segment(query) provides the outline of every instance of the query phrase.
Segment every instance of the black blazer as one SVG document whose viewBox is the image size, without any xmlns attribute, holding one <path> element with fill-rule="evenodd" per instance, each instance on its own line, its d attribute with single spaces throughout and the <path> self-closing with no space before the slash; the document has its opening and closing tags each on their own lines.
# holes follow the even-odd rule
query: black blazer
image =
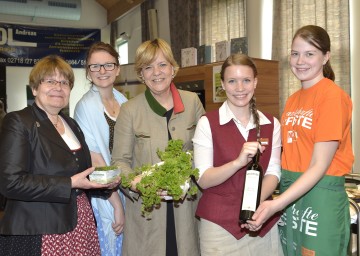
<svg viewBox="0 0 360 256">
<path fill-rule="evenodd" d="M 0 234 L 7 235 L 59 234 L 68 232 L 74 229 L 77 223 L 76 190 L 71 188 L 71 176 L 81 171 L 77 154 L 71 151 L 44 112 L 35 103 L 25 109 L 7 114 L 4 120 L 3 127 L 0 137 L 0 193 L 7 197 L 7 202 L 3 218 L 0 221 Z M 91 157 L 82 132 L 75 120 L 60 113 L 61 117 L 67 122 L 81 144 L 87 168 L 91 166 Z"/>
</svg>

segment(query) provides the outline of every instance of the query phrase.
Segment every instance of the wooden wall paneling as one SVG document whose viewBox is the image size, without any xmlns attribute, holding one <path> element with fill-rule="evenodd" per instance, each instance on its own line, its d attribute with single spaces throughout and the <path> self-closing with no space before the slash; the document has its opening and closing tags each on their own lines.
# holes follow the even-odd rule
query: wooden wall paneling
<svg viewBox="0 0 360 256">
<path fill-rule="evenodd" d="M 96 0 L 96 2 L 100 4 L 107 12 L 107 23 L 109 24 L 117 19 L 126 13 L 133 8 L 141 4 L 145 0 Z"/>
<path fill-rule="evenodd" d="M 280 117 L 279 108 L 279 82 L 278 61 L 266 60 L 253 58 L 258 70 L 258 84 L 255 93 L 258 109 L 262 111 L 273 115 L 278 118 Z M 206 111 L 210 111 L 219 108 L 222 103 L 213 103 L 213 66 L 220 65 L 223 63 L 218 61 L 217 63 L 181 68 L 174 79 L 175 85 L 176 83 L 200 80 L 204 80 L 205 86 L 205 99 Z"/>
<path fill-rule="evenodd" d="M 174 79 L 174 82 L 183 82 L 199 80 L 204 80 L 205 76 L 205 67 L 204 65 L 200 65 L 198 66 L 194 66 L 182 68 L 180 68 L 177 74 Z"/>
</svg>

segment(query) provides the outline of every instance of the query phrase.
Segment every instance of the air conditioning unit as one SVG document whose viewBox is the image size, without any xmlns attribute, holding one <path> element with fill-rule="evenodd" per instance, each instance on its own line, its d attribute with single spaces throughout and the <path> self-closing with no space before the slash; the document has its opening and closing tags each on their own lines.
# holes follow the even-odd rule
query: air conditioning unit
<svg viewBox="0 0 360 256">
<path fill-rule="evenodd" d="M 81 12 L 81 0 L 0 0 L 0 13 L 10 15 L 30 16 L 34 18 L 38 17 L 47 18 L 57 19 L 72 20 L 80 20 Z"/>
</svg>

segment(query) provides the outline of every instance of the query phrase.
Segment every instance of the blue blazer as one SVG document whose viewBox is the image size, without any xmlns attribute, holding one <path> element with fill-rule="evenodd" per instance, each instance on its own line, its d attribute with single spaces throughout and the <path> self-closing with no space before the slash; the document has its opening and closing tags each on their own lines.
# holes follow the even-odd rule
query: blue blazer
<svg viewBox="0 0 360 256">
<path fill-rule="evenodd" d="M 72 152 L 56 130 L 44 111 L 34 104 L 19 111 L 12 112 L 6 115 L 0 137 L 0 191 L 7 199 L 4 215 L 0 221 L 0 235 L 26 235 L 49 234 L 59 234 L 68 232 L 74 229 L 77 223 L 77 217 L 76 190 L 71 188 L 71 176 L 91 166 L 91 157 L 83 134 L 76 121 L 60 112 L 61 117 L 67 122 L 82 146 L 82 165 L 79 161 L 79 153 Z"/>
</svg>

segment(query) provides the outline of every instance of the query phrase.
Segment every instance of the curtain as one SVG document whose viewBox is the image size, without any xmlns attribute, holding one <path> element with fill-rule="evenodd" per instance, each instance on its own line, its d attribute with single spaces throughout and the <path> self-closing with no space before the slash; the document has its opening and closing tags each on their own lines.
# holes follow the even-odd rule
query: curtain
<svg viewBox="0 0 360 256">
<path fill-rule="evenodd" d="M 216 42 L 225 40 L 229 40 L 233 38 L 242 37 L 246 36 L 246 0 L 199 0 L 200 8 L 200 40 L 199 44 L 202 45 L 203 44 L 210 45 L 214 48 Z M 215 61 L 214 57 L 212 61 Z"/>
<path fill-rule="evenodd" d="M 144 42 L 150 39 L 150 33 L 148 25 L 148 10 L 150 9 L 154 9 L 155 7 L 155 0 L 147 0 L 142 3 L 141 4 L 140 9 L 141 7 L 141 17 L 142 35 L 142 42 Z"/>
<path fill-rule="evenodd" d="M 349 23 L 349 0 L 274 0 L 274 21 L 273 42 L 273 54 L 272 58 L 279 61 L 280 93 L 280 113 L 282 113 L 287 98 L 301 87 L 300 83 L 291 72 L 289 66 L 289 57 L 292 38 L 297 29 L 305 25 L 317 25 L 323 27 L 329 34 L 331 41 L 331 53 L 330 62 L 335 73 L 335 83 L 344 89 L 350 96 L 350 46 Z"/>
<path fill-rule="evenodd" d="M 171 46 L 174 56 L 175 60 L 181 65 L 181 48 L 195 47 L 195 48 L 199 46 L 199 30 L 198 7 L 198 1 L 194 0 L 168 0 L 169 10 L 169 16 L 170 34 Z"/>
</svg>

